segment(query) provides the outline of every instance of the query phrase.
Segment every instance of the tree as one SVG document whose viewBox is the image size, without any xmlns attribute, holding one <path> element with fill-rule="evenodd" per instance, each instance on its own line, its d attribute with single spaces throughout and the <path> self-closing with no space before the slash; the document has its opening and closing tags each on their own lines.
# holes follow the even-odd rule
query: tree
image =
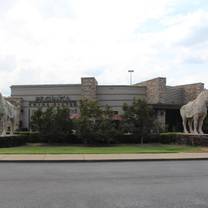
<svg viewBox="0 0 208 208">
<path fill-rule="evenodd" d="M 154 120 L 155 122 L 154 114 L 152 109 L 146 102 L 146 101 L 138 99 L 134 99 L 132 105 L 125 104 L 123 105 L 124 117 L 124 129 L 131 133 L 138 138 L 140 138 L 141 142 L 142 143 L 143 143 L 144 137 L 148 135 L 154 127 Z"/>
<path fill-rule="evenodd" d="M 65 108 L 55 108 L 49 107 L 51 108 L 47 108 L 44 112 L 42 109 L 38 109 L 33 115 L 31 118 L 32 128 L 34 130 L 38 131 L 41 137 L 47 138 L 48 142 L 58 142 L 67 138 L 71 136 L 72 132 L 72 121 L 70 120 L 69 109 Z"/>
<path fill-rule="evenodd" d="M 55 119 L 54 123 L 55 128 L 54 128 L 55 130 L 58 134 L 59 138 L 64 138 L 62 137 L 70 136 L 72 134 L 72 130 L 73 124 L 71 119 L 70 118 L 70 110 L 67 108 L 57 108 L 57 110 L 55 112 L 54 119 Z"/>
<path fill-rule="evenodd" d="M 85 99 L 80 101 L 80 118 L 77 123 L 77 127 L 76 131 L 78 136 L 82 139 L 85 144 L 90 143 L 106 143 L 108 144 L 112 142 L 117 132 L 115 125 L 112 120 L 113 116 L 113 112 L 111 108 L 107 106 L 103 109 L 99 106 L 97 102 L 95 101 Z"/>
<path fill-rule="evenodd" d="M 39 109 L 35 111 L 31 118 L 31 126 L 32 130 L 39 131 L 40 131 L 41 128 L 42 130 L 43 120 L 43 113 L 41 109 L 42 108 L 37 108 Z"/>
<path fill-rule="evenodd" d="M 96 130 L 96 140 L 100 142 L 109 144 L 112 143 L 116 142 L 115 139 L 119 134 L 119 130 L 116 128 L 116 124 L 113 120 L 113 115 L 114 115 L 113 111 L 110 106 L 106 105 L 104 109 L 102 111 L 102 115 L 101 119 L 96 122 L 98 122 Z"/>
<path fill-rule="evenodd" d="M 95 136 L 95 132 L 96 120 L 100 118 L 101 114 L 101 110 L 96 101 L 94 101 L 86 99 L 82 99 L 81 101 L 80 99 L 80 117 L 78 121 L 76 123 L 76 133 L 78 137 L 82 139 L 84 144 L 90 143 L 94 138 Z"/>
</svg>

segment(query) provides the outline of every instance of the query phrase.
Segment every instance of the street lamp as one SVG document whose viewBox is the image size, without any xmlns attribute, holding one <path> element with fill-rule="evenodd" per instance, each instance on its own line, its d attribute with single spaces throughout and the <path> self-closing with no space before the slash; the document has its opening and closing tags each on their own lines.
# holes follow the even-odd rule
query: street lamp
<svg viewBox="0 0 208 208">
<path fill-rule="evenodd" d="M 128 71 L 130 74 L 130 85 L 132 85 L 132 72 L 133 74 L 134 70 L 128 70 Z"/>
</svg>

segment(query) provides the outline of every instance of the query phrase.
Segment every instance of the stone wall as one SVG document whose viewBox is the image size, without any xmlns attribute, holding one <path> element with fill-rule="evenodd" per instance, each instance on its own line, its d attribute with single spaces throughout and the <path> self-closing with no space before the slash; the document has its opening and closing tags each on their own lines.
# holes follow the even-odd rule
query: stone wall
<svg viewBox="0 0 208 208">
<path fill-rule="evenodd" d="M 95 78 L 93 77 L 89 77 L 85 78 L 81 78 L 81 97 L 84 98 L 92 100 L 96 100 L 97 88 L 97 82 Z"/>
<path fill-rule="evenodd" d="M 146 100 L 148 104 L 165 104 L 166 100 L 166 78 L 162 78 L 161 77 L 135 84 L 138 86 L 145 86 L 146 88 Z M 159 125 L 162 130 L 165 130 L 166 121 L 165 120 L 166 114 L 165 110 L 158 110 L 156 113 L 156 117 Z"/>
<path fill-rule="evenodd" d="M 162 78 L 160 77 L 158 78 L 157 78 L 139 83 L 135 84 L 138 86 L 146 86 L 146 98 L 148 103 L 151 104 L 176 104 L 181 105 L 185 104 L 190 101 L 195 99 L 200 93 L 200 92 L 204 90 L 204 84 L 202 83 L 190 84 L 186 85 L 172 86 L 166 86 L 166 78 Z"/>
<path fill-rule="evenodd" d="M 208 135 L 201 135 L 185 134 L 179 134 L 181 135 L 177 135 L 176 143 L 178 144 L 187 145 L 202 146 L 208 146 Z"/>
<path fill-rule="evenodd" d="M 165 103 L 166 87 L 166 78 L 162 78 L 160 77 L 158 78 L 157 78 L 150 80 L 135 84 L 135 85 L 140 86 L 146 86 L 146 99 L 149 104 Z"/>
<path fill-rule="evenodd" d="M 190 101 L 194 100 L 204 89 L 204 84 L 202 83 L 197 83 L 193 84 L 184 85 L 174 86 L 167 86 L 166 89 L 166 104 L 177 104 L 182 105 L 187 103 Z"/>
<path fill-rule="evenodd" d="M 168 104 L 174 104 L 181 105 L 183 102 L 183 90 L 182 88 L 178 88 L 174 86 L 167 86 L 166 88 L 165 103 Z"/>
<path fill-rule="evenodd" d="M 190 101 L 195 99 L 200 93 L 200 92 L 204 90 L 204 84 L 202 83 L 195 83 L 197 84 L 192 84 L 180 86 L 176 86 L 178 87 L 182 87 L 183 91 L 183 103 L 186 103 Z"/>
</svg>

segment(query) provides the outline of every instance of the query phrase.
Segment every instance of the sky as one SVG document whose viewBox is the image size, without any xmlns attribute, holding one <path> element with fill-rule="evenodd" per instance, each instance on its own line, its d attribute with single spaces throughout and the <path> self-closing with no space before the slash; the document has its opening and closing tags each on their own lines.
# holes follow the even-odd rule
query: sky
<svg viewBox="0 0 208 208">
<path fill-rule="evenodd" d="M 129 75 L 128 70 L 134 70 L 133 77 L 133 83 L 139 82 L 157 77 L 166 77 L 168 86 L 198 82 L 203 82 L 208 88 L 208 0 L 202 0 L 0 0 L 0 91 L 5 95 L 10 95 L 10 86 L 18 84 L 69 84 L 80 83 L 80 77 L 95 76 L 99 84 L 129 84 Z"/>
</svg>

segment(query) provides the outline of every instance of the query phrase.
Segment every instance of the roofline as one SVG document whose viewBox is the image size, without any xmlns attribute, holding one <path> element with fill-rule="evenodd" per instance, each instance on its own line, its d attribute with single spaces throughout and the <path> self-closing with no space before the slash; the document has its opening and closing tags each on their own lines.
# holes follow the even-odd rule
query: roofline
<svg viewBox="0 0 208 208">
<path fill-rule="evenodd" d="M 36 87 L 34 88 L 39 87 L 58 87 L 73 86 L 81 86 L 81 84 L 35 84 L 33 85 L 11 85 L 10 88 L 19 87 L 27 87 L 25 88 Z"/>
<path fill-rule="evenodd" d="M 97 79 L 94 77 L 90 76 L 88 77 L 81 77 L 81 79 Z"/>
<path fill-rule="evenodd" d="M 206 85 L 204 83 L 200 82 L 196 83 L 187 84 L 179 85 L 173 85 L 175 86 L 168 85 L 166 86 L 173 87 L 181 87 L 193 85 L 197 85 L 201 84 L 202 85 Z"/>
<path fill-rule="evenodd" d="M 147 86 L 143 86 L 131 85 L 96 85 L 99 87 L 138 87 L 136 88 L 141 87 L 147 88 L 145 87 Z"/>
<path fill-rule="evenodd" d="M 144 84 L 144 83 L 155 80 L 160 79 L 165 79 L 166 81 L 166 77 L 162 77 L 158 76 L 160 77 L 153 78 L 146 80 L 133 84 L 134 85 Z"/>
<path fill-rule="evenodd" d="M 81 86 L 81 84 L 36 84 L 32 85 L 11 85 L 10 88 L 21 87 L 21 88 L 23 87 L 28 88 L 32 87 L 36 88 L 41 87 L 62 87 L 66 86 L 66 87 L 70 86 L 68 87 L 73 86 Z M 129 85 L 97 85 L 97 87 L 123 87 L 138 88 L 138 87 L 141 88 L 141 87 L 146 88 L 146 86 Z"/>
</svg>

